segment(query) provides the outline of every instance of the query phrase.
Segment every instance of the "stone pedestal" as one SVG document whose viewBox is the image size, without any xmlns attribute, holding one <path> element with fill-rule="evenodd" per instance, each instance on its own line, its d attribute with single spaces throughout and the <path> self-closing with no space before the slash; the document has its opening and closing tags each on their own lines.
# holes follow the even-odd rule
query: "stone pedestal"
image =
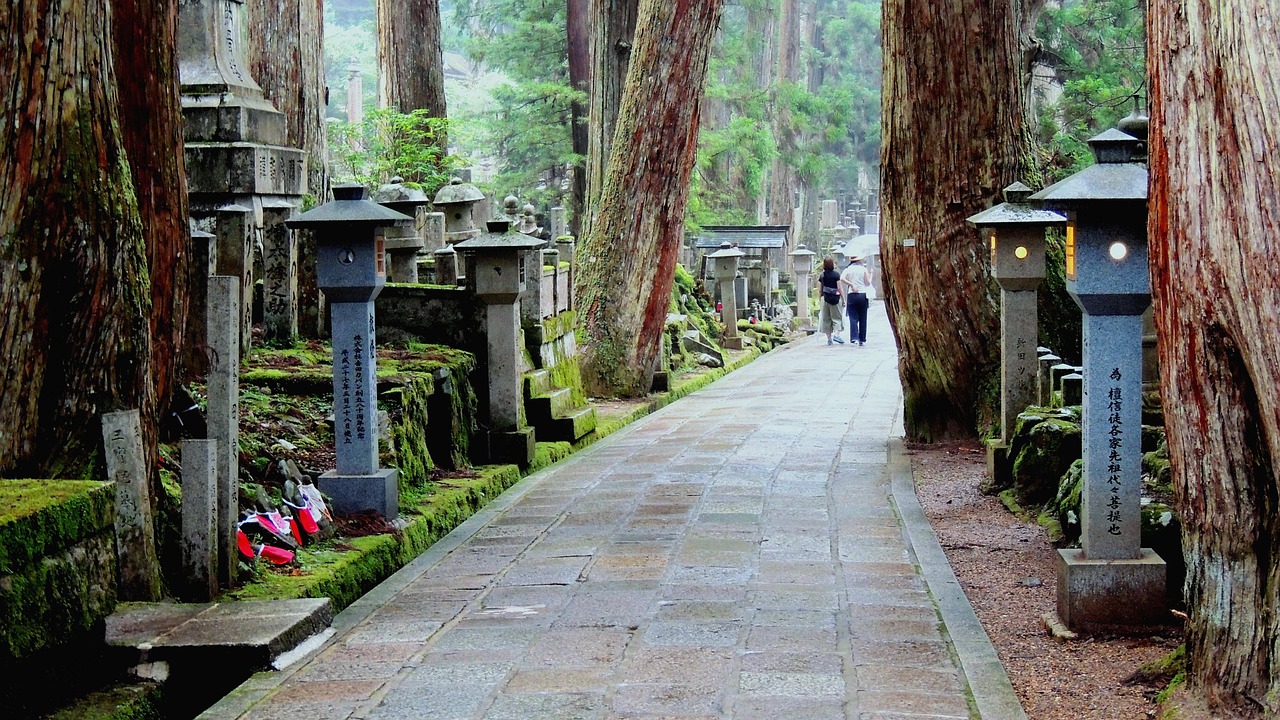
<svg viewBox="0 0 1280 720">
<path fill-rule="evenodd" d="M 992 482 L 995 487 L 1005 488 L 1012 486 L 1012 458 L 1009 453 L 1010 447 L 1003 439 L 994 438 L 986 441 L 987 476 Z"/>
<path fill-rule="evenodd" d="M 720 281 L 721 311 L 721 319 L 725 327 L 725 335 L 722 343 L 725 348 L 741 350 L 743 346 L 741 338 L 738 334 L 737 321 L 738 311 L 734 289 L 735 284 L 733 278 Z"/>
<path fill-rule="evenodd" d="M 1070 628 L 1082 628 L 1155 624 L 1165 620 L 1166 564 L 1152 549 L 1142 548 L 1136 558 L 1118 560 L 1090 559 L 1079 549 L 1059 549 L 1057 603 L 1059 616 Z"/>
<path fill-rule="evenodd" d="M 493 430 L 501 432 L 518 430 L 522 402 L 519 336 L 521 332 L 518 309 L 515 303 L 488 304 L 486 317 L 488 372 L 490 401 L 489 406 L 490 425 Z"/>
<path fill-rule="evenodd" d="M 1037 383 L 1038 369 L 1038 359 L 1035 351 L 1038 331 L 1036 290 L 1012 291 L 1002 289 L 1001 296 L 1001 438 L 1006 443 L 1011 440 L 1017 415 L 1038 401 Z"/>
<path fill-rule="evenodd" d="M 445 215 L 440 212 L 425 213 L 422 231 L 422 235 L 425 244 L 424 249 L 432 253 L 446 246 L 445 239 Z"/>
<path fill-rule="evenodd" d="M 423 239 L 414 235 L 396 237 L 388 235 L 385 240 L 385 249 L 390 259 L 388 266 L 389 282 L 417 284 L 419 282 L 417 260 L 418 252 L 426 246 Z"/>
<path fill-rule="evenodd" d="M 218 510 L 217 543 L 219 562 L 219 579 L 223 585 L 231 586 L 236 574 L 236 525 L 239 518 L 238 493 L 239 470 L 238 441 L 238 406 L 240 347 L 236 320 L 239 316 L 240 289 L 238 277 L 214 276 L 209 279 L 208 309 L 206 335 L 211 360 L 207 382 L 207 423 L 209 438 L 217 441 L 217 506 Z"/>
<path fill-rule="evenodd" d="M 182 473 L 181 478 L 182 494 L 181 547 L 183 582 L 182 599 L 192 602 L 209 602 L 216 596 L 218 588 L 217 495 L 217 444 L 215 440 L 189 439 L 183 441 L 181 448 Z"/>
<path fill-rule="evenodd" d="M 373 510 L 391 521 L 398 516 L 398 488 L 399 470 L 378 468 L 373 473 L 349 475 L 336 471 L 329 471 L 320 475 L 316 482 L 321 491 L 330 498 L 333 512 L 344 515 Z"/>
<path fill-rule="evenodd" d="M 120 572 L 120 595 L 125 600 L 149 601 L 159 599 L 161 592 L 159 565 L 155 544 L 148 464 L 144 461 L 140 417 L 137 409 L 104 414 L 101 419 L 107 479 L 115 484 L 115 529 Z"/>
<path fill-rule="evenodd" d="M 1092 560 L 1137 559 L 1140 550 L 1141 442 L 1141 347 L 1139 341 L 1142 321 L 1140 315 L 1086 315 L 1084 319 L 1083 341 L 1085 365 L 1082 416 L 1083 472 L 1082 511 L 1082 544 Z"/>
<path fill-rule="evenodd" d="M 435 284 L 453 287 L 458 284 L 457 255 L 450 245 L 437 250 L 433 253 L 435 272 Z"/>
<path fill-rule="evenodd" d="M 567 212 L 566 208 L 557 206 L 550 209 L 550 229 L 551 239 L 555 241 L 564 236 L 569 235 L 569 229 L 567 219 Z"/>
<path fill-rule="evenodd" d="M 810 281 L 810 275 L 807 273 L 797 275 L 796 286 L 797 318 L 806 321 L 810 319 L 809 311 Z"/>
</svg>

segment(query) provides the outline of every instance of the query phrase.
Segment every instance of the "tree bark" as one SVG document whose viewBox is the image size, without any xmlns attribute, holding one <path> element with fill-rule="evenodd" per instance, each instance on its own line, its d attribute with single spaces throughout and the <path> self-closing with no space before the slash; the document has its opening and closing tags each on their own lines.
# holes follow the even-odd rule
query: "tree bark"
<svg viewBox="0 0 1280 720">
<path fill-rule="evenodd" d="M 182 129 L 183 125 L 176 50 L 177 0 L 114 0 L 112 19 L 116 76 L 132 79 L 118 86 L 120 126 L 124 148 L 132 170 L 132 183 L 147 249 L 153 309 L 150 326 L 152 342 L 151 361 L 158 415 L 165 416 L 179 375 L 188 303 L 186 283 L 174 281 L 187 276 L 190 256 L 187 251 L 190 237 Z"/>
<path fill-rule="evenodd" d="M 599 216 L 578 255 L 582 260 L 575 286 L 586 337 L 581 360 L 588 392 L 597 395 L 639 395 L 648 392 L 661 354 L 661 342 L 683 229 L 690 177 L 695 161 L 701 105 L 712 41 L 722 8 L 722 0 L 642 0 L 635 32 L 636 42 L 617 119 L 617 133 L 601 195 Z"/>
<path fill-rule="evenodd" d="M 588 132 L 591 80 L 591 0 L 567 0 L 566 19 L 569 76 L 571 86 L 588 98 L 571 105 L 572 129 L 572 151 L 582 159 L 574 168 L 570 220 L 570 234 L 581 237 L 582 222 L 587 194 L 587 173 L 586 162 L 590 149 Z"/>
<path fill-rule="evenodd" d="M 0 476 L 77 477 L 100 475 L 101 413 L 138 407 L 145 424 L 155 425 L 155 403 L 150 358 L 151 288 L 144 237 L 127 156 L 120 136 L 109 0 L 50 0 L 13 6 L 0 17 L 0 40 L 9 51 L 0 56 L 0 77 L 10 78 L 3 90 L 4 120 L 0 135 L 0 231 L 0 301 L 6 310 L 0 318 Z M 144 449 L 154 458 L 154 444 Z"/>
<path fill-rule="evenodd" d="M 778 153 L 772 163 L 769 175 L 768 196 L 766 207 L 768 225 L 793 225 L 795 220 L 796 194 L 798 186 L 795 170 L 790 161 L 796 150 L 796 136 L 789 107 L 779 96 L 779 88 L 797 82 L 797 60 L 799 40 L 799 14 L 796 7 L 797 0 L 781 0 L 776 70 L 771 93 L 771 102 L 774 114 L 774 135 Z M 800 228 L 792 228 L 792 241 L 800 235 Z"/>
<path fill-rule="evenodd" d="M 999 409 L 989 383 L 998 382 L 998 307 L 988 254 L 965 218 L 997 202 L 1002 188 L 1029 170 L 1021 72 L 1020 11 L 1016 3 L 969 0 L 938 2 L 887 0 L 883 6 L 884 87 L 882 96 L 881 237 L 887 307 L 899 348 L 906 431 L 909 439 L 927 442 L 974 436 L 979 425 L 993 421 Z M 903 247 L 905 238 L 914 238 L 915 247 Z"/>
<path fill-rule="evenodd" d="M 1274 310 L 1280 293 L 1280 219 L 1274 206 L 1280 191 L 1273 160 L 1280 154 L 1280 132 L 1272 119 L 1280 112 L 1279 61 L 1273 49 L 1280 43 L 1280 15 L 1273 4 L 1243 1 L 1179 0 L 1149 4 L 1149 61 L 1152 86 L 1150 253 L 1165 418 L 1186 556 L 1188 688 L 1218 710 L 1234 711 L 1233 718 L 1280 716 L 1280 506 L 1280 317 Z"/>
<path fill-rule="evenodd" d="M 248 33 L 248 53 L 252 75 L 261 87 L 265 96 L 286 118 L 287 144 L 307 152 L 308 190 L 322 204 L 328 197 L 327 135 L 325 125 L 326 99 L 323 46 L 323 0 L 258 0 L 246 4 Z"/>
<path fill-rule="evenodd" d="M 610 161 L 617 120 L 632 51 L 640 0 L 592 0 L 592 15 L 591 84 L 588 129 L 588 153 L 585 171 L 586 191 L 581 229 L 582 237 L 589 237 L 599 209 L 600 198 L 605 180 L 606 166 Z"/>
<path fill-rule="evenodd" d="M 430 117 L 447 118 L 444 84 L 439 0 L 377 0 L 378 28 L 379 104 L 406 113 L 421 109 L 427 110 Z"/>
<path fill-rule="evenodd" d="M 323 42 L 323 0 L 259 0 L 246 3 L 248 52 L 252 75 L 263 90 L 264 95 L 286 118 L 286 141 L 289 146 L 303 149 L 307 154 L 307 190 L 319 205 L 329 200 L 329 174 L 327 136 L 325 124 L 326 102 Z M 312 231 L 300 231 L 298 235 L 298 295 L 299 333 L 305 337 L 320 337 L 323 327 L 320 292 L 316 272 L 316 245 Z"/>
</svg>

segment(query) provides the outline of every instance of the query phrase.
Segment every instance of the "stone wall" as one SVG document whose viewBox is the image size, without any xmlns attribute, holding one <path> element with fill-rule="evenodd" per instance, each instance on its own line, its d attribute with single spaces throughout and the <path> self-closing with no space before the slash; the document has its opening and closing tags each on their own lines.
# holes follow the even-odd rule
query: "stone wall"
<svg viewBox="0 0 1280 720">
<path fill-rule="evenodd" d="M 411 335 L 426 343 L 444 345 L 465 350 L 483 358 L 486 351 L 484 304 L 470 291 L 464 288 L 425 285 L 387 284 L 376 301 L 375 309 L 379 335 L 384 334 L 387 329 L 394 329 Z"/>
<path fill-rule="evenodd" d="M 112 484 L 88 481 L 32 480 L 0 480 L 0 576 L 0 666 L 32 655 L 40 651 L 85 638 L 115 607 L 117 566 L 114 530 L 114 489 Z"/>
</svg>

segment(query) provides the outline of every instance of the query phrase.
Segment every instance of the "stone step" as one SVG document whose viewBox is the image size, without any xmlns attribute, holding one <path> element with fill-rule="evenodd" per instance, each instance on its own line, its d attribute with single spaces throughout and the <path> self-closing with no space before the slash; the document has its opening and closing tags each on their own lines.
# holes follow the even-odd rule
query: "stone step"
<svg viewBox="0 0 1280 720">
<path fill-rule="evenodd" d="M 106 620 L 105 639 L 107 644 L 125 653 L 125 660 L 131 663 L 235 663 L 247 671 L 266 670 L 279 658 L 328 628 L 333 618 L 332 604 L 329 598 L 192 604 L 164 603 L 140 603 L 123 605 Z"/>
<path fill-rule="evenodd" d="M 595 408 L 591 407 L 582 407 L 569 413 L 563 417 L 554 418 L 549 424 L 537 426 L 538 441 L 548 441 L 553 442 L 560 441 L 575 442 L 595 429 L 597 422 Z"/>
<path fill-rule="evenodd" d="M 558 389 L 548 393 L 535 396 L 527 399 L 525 404 L 527 419 L 534 427 L 539 427 L 557 418 L 564 417 L 575 409 L 572 390 L 567 389 Z"/>
<path fill-rule="evenodd" d="M 553 383 L 549 371 L 542 369 L 526 373 L 523 377 L 524 396 L 526 400 L 537 396 L 546 395 L 556 390 Z"/>
</svg>

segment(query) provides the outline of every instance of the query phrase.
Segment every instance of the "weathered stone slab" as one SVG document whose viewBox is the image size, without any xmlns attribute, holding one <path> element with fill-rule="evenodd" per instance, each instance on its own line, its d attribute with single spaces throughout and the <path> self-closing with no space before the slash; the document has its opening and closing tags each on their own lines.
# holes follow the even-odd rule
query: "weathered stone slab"
<svg viewBox="0 0 1280 720">
<path fill-rule="evenodd" d="M 144 459 L 140 417 L 137 409 L 104 414 L 101 419 L 108 479 L 116 484 L 116 505 L 115 526 L 120 560 L 121 596 L 132 600 L 153 600 L 161 595 L 158 558 L 156 554 L 148 466 Z"/>
<path fill-rule="evenodd" d="M 217 465 L 217 488 L 219 577 L 222 584 L 230 585 L 234 579 L 236 564 L 236 523 L 239 518 L 238 495 L 238 430 L 239 358 L 240 278 L 215 275 L 209 279 L 207 341 L 210 353 L 210 366 L 207 387 L 207 419 L 210 438 L 218 442 Z"/>
<path fill-rule="evenodd" d="M 217 440 L 184 440 L 181 451 L 182 479 L 182 563 L 186 596 L 191 600 L 206 602 L 214 598 L 218 588 Z"/>
</svg>

